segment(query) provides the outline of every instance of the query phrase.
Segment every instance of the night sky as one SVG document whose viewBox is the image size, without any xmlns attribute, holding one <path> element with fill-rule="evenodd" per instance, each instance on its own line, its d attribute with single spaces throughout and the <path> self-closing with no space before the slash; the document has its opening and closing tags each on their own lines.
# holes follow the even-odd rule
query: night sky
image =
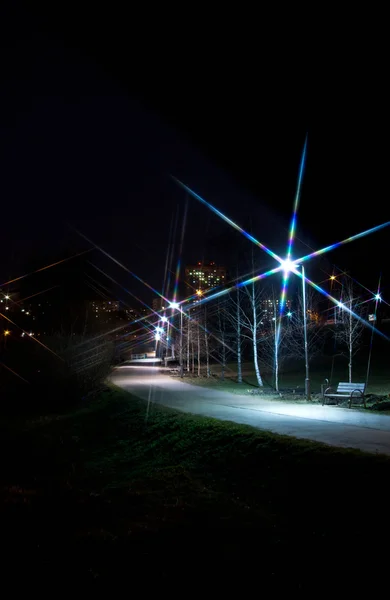
<svg viewBox="0 0 390 600">
<path fill-rule="evenodd" d="M 155 40 L 152 48 L 142 36 L 134 40 L 135 26 L 125 25 L 118 14 L 73 14 L 71 6 L 66 13 L 36 14 L 26 9 L 1 15 L 4 71 L 1 80 L 0 144 L 2 225 L 0 270 L 2 281 L 89 247 L 68 225 L 73 225 L 153 286 L 161 290 L 170 224 L 178 210 L 178 241 L 186 198 L 168 176 L 174 174 L 277 252 L 284 254 L 304 138 L 308 135 L 307 160 L 298 221 L 299 252 L 307 253 L 307 245 L 316 249 L 389 220 L 387 99 L 380 78 L 368 80 L 357 62 L 328 72 L 328 77 L 302 69 L 288 55 L 279 63 L 259 59 L 260 50 L 238 43 L 234 36 L 216 35 L 211 55 L 210 46 L 174 43 L 168 33 Z M 234 266 L 238 256 L 242 264 L 251 247 L 202 205 L 189 199 L 183 261 L 212 260 Z M 387 243 L 390 231 L 386 229 L 327 255 L 329 263 L 318 261 L 311 274 L 319 282 L 335 263 L 374 290 L 380 272 L 385 290 L 390 284 Z M 92 259 L 124 285 L 151 303 L 151 293 L 95 253 Z M 260 268 L 274 263 L 256 249 Z"/>
</svg>

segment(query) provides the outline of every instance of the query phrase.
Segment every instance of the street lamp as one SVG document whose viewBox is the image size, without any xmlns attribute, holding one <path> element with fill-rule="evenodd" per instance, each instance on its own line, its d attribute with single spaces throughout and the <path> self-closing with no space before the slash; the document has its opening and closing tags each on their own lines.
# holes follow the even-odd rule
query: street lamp
<svg viewBox="0 0 390 600">
<path fill-rule="evenodd" d="M 166 316 L 162 316 L 161 319 L 162 322 L 165 323 L 169 320 L 168 319 Z"/>
<path fill-rule="evenodd" d="M 380 290 L 381 277 L 380 276 L 378 284 L 377 292 L 374 296 L 375 304 L 374 314 L 372 316 L 374 321 L 374 325 L 376 325 L 377 315 L 378 304 L 382 301 Z M 368 385 L 371 362 L 371 358 L 373 343 L 373 339 L 374 327 L 371 332 L 370 346 L 367 366 L 366 381 L 366 389 Z M 371 315 L 368 316 L 369 320 L 370 320 Z"/>
<path fill-rule="evenodd" d="M 288 257 L 284 260 L 280 262 L 286 279 L 290 272 L 297 274 L 297 269 L 301 266 L 302 290 L 303 302 L 304 324 L 304 341 L 305 363 L 305 394 L 308 401 L 311 399 L 310 389 L 309 366 L 308 350 L 307 329 L 306 300 L 306 293 L 305 272 L 303 264 L 299 264 L 299 262 L 295 262 Z"/>
</svg>

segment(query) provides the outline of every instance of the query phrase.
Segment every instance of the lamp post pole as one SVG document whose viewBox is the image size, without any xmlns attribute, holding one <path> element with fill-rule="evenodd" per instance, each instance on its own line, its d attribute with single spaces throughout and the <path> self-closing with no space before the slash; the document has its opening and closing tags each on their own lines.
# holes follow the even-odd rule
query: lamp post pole
<svg viewBox="0 0 390 600">
<path fill-rule="evenodd" d="M 183 353 L 183 311 L 181 308 L 180 313 L 180 376 L 182 379 L 184 374 Z"/>
<path fill-rule="evenodd" d="M 309 366 L 308 348 L 307 333 L 306 294 L 305 271 L 303 264 L 301 268 L 302 274 L 302 290 L 303 302 L 304 324 L 304 339 L 305 361 L 305 368 L 306 372 L 305 377 L 305 392 L 306 398 L 309 402 L 311 399 L 310 387 Z"/>
</svg>

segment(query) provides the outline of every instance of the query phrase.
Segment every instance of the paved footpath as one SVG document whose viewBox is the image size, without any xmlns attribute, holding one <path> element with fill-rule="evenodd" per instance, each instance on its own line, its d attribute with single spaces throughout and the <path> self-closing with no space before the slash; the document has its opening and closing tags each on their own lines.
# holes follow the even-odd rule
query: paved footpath
<svg viewBox="0 0 390 600">
<path fill-rule="evenodd" d="M 148 368 L 141 369 L 123 366 L 116 369 L 111 377 L 112 382 L 140 398 L 180 410 L 184 412 L 203 415 L 223 420 L 246 424 L 276 433 L 314 440 L 335 446 L 357 448 L 368 452 L 390 454 L 390 416 L 369 413 L 332 406 L 323 406 L 316 404 L 292 404 L 264 399 L 254 396 L 238 395 L 186 383 L 161 373 L 158 369 Z"/>
</svg>

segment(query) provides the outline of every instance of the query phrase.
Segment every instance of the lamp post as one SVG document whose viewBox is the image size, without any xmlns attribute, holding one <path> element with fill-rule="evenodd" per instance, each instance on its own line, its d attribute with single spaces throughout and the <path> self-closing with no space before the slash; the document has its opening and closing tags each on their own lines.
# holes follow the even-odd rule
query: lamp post
<svg viewBox="0 0 390 600">
<path fill-rule="evenodd" d="M 378 285 L 377 292 L 374 297 L 375 301 L 375 308 L 373 316 L 374 324 L 376 326 L 378 302 L 379 304 L 383 298 L 381 298 L 380 289 L 381 278 L 380 276 Z M 370 344 L 366 376 L 366 389 L 368 385 L 368 383 L 371 363 L 371 359 L 373 343 L 373 339 L 374 329 L 372 329 L 371 332 Z"/>
<path fill-rule="evenodd" d="M 306 291 L 305 274 L 305 270 L 303 265 L 301 265 L 302 281 L 302 292 L 303 302 L 304 324 L 304 340 L 305 362 L 305 392 L 306 398 L 309 402 L 311 399 L 310 387 L 309 366 L 308 348 L 307 331 L 307 325 L 306 302 Z"/>
<path fill-rule="evenodd" d="M 281 262 L 285 276 L 286 280 L 288 275 L 291 271 L 297 273 L 297 269 L 301 267 L 302 288 L 303 306 L 304 332 L 304 342 L 305 364 L 305 392 L 306 398 L 309 402 L 311 399 L 310 387 L 309 366 L 308 346 L 307 331 L 306 297 L 306 293 L 305 270 L 303 264 L 299 264 L 299 262 L 295 262 L 289 258 Z"/>
</svg>

